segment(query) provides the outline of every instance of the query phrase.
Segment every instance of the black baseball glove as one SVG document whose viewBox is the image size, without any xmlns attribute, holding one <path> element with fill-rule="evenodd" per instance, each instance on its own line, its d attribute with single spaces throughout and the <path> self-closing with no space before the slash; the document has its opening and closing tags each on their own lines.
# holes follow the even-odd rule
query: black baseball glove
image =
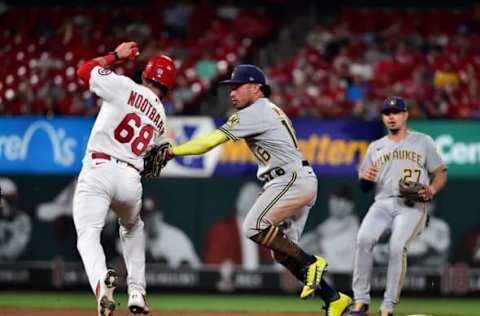
<svg viewBox="0 0 480 316">
<path fill-rule="evenodd" d="M 431 200 L 428 200 L 421 194 L 418 192 L 425 189 L 425 185 L 422 185 L 424 184 L 418 182 L 406 181 L 402 178 L 399 182 L 399 192 L 401 197 L 405 198 L 405 200 L 408 204 L 412 204 L 416 202 L 428 202 Z"/>
<path fill-rule="evenodd" d="M 154 178 L 159 177 L 161 171 L 166 165 L 168 161 L 168 156 L 167 158 L 168 151 L 172 146 L 170 142 L 166 142 L 162 144 L 157 146 L 153 146 L 147 153 L 144 158 L 144 169 L 141 175 L 146 178 Z"/>
</svg>

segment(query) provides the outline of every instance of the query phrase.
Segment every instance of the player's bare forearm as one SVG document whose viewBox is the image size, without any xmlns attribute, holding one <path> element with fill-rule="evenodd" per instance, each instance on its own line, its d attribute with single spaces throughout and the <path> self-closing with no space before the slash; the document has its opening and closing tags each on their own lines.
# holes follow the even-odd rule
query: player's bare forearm
<svg viewBox="0 0 480 316">
<path fill-rule="evenodd" d="M 447 182 L 447 175 L 446 170 L 442 170 L 435 174 L 435 175 L 430 185 L 424 187 L 424 189 L 420 190 L 418 193 L 427 201 L 432 199 L 439 191 L 443 189 Z"/>
<path fill-rule="evenodd" d="M 213 131 L 203 134 L 181 145 L 171 148 L 172 159 L 175 156 L 198 155 L 205 153 L 209 151 L 215 147 L 227 141 L 228 137 L 223 133 L 217 129 Z"/>
<path fill-rule="evenodd" d="M 447 182 L 447 175 L 446 171 L 440 171 L 439 173 L 435 175 L 430 186 L 431 187 L 433 192 L 431 193 L 435 194 L 442 190 L 446 184 Z"/>
</svg>

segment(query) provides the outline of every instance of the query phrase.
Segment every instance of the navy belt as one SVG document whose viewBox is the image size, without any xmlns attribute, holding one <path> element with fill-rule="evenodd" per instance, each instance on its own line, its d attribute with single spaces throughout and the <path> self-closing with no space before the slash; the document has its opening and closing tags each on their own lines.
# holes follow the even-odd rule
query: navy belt
<svg viewBox="0 0 480 316">
<path fill-rule="evenodd" d="M 285 169 L 284 169 L 281 167 L 275 167 L 277 168 L 273 168 L 261 175 L 262 180 L 266 182 L 268 182 L 279 176 L 285 175 L 286 173 Z M 302 167 L 310 167 L 310 165 L 308 161 L 306 160 L 301 161 Z"/>
</svg>

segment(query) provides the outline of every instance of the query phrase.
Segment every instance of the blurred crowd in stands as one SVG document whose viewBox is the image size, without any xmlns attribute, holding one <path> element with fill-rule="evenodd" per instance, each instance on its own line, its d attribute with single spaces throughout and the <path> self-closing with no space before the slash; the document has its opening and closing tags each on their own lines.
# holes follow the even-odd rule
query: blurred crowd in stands
<svg viewBox="0 0 480 316">
<path fill-rule="evenodd" d="M 127 62 L 116 68 L 116 72 L 130 76 L 139 81 L 143 67 L 154 54 L 163 53 L 173 58 L 177 66 L 176 88 L 170 99 L 165 103 L 167 114 L 182 113 L 208 91 L 212 80 L 225 75 L 250 49 L 252 40 L 263 37 L 274 27 L 273 20 L 260 11 L 240 8 L 228 4 L 211 7 L 206 0 L 198 4 L 192 1 L 154 1 L 155 5 L 115 6 L 89 8 L 85 7 L 34 5 L 0 6 L 0 55 L 3 65 L 0 69 L 0 113 L 16 115 L 32 114 L 51 115 L 96 115 L 99 100 L 82 87 L 75 74 L 77 65 L 85 60 L 106 54 L 123 41 L 132 40 L 137 42 L 142 52 L 136 62 Z M 248 27 L 240 27 L 239 22 L 248 23 Z"/>
<path fill-rule="evenodd" d="M 177 86 L 165 104 L 167 114 L 196 114 L 195 106 L 209 94 L 217 81 L 227 76 L 234 65 L 252 58 L 262 47 L 259 43 L 271 40 L 292 24 L 271 14 L 260 5 L 255 7 L 240 7 L 229 2 L 213 5 L 207 1 L 198 2 L 184 1 L 155 1 L 153 6 L 105 7 L 98 8 L 18 5 L 8 7 L 0 4 L 0 55 L 3 65 L 0 69 L 0 113 L 14 115 L 96 115 L 99 100 L 83 88 L 74 73 L 79 62 L 107 53 L 123 40 L 137 40 L 142 53 L 136 62 L 128 62 L 116 68 L 117 73 L 129 75 L 139 81 L 142 67 L 150 57 L 159 52 L 173 57 L 178 67 Z M 381 102 L 387 95 L 400 95 L 408 100 L 412 118 L 446 118 L 469 119 L 480 118 L 480 40 L 480 5 L 476 4 L 469 8 L 426 9 L 344 8 L 332 15 L 319 15 L 315 25 L 302 36 L 306 36 L 303 46 L 297 48 L 293 57 L 260 65 L 266 70 L 274 92 L 272 99 L 292 117 L 345 118 L 378 119 Z"/>
<path fill-rule="evenodd" d="M 326 23 L 318 23 L 309 33 L 305 44 L 292 59 L 270 68 L 269 74 L 275 88 L 274 100 L 292 116 L 303 116 L 331 118 L 350 117 L 366 119 L 377 119 L 382 101 L 389 95 L 401 95 L 409 101 L 410 116 L 414 118 L 480 118 L 480 92 L 479 88 L 480 70 L 480 6 L 476 4 L 472 10 L 428 10 L 346 9 L 337 17 Z"/>
</svg>

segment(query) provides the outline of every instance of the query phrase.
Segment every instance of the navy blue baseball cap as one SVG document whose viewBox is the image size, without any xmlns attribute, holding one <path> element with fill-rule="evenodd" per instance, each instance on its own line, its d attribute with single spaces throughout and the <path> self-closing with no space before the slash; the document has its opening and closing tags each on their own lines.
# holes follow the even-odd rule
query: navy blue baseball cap
<svg viewBox="0 0 480 316">
<path fill-rule="evenodd" d="M 259 68 L 253 65 L 249 64 L 242 64 L 235 67 L 229 80 L 225 80 L 220 82 L 222 84 L 240 84 L 251 83 L 266 84 L 266 78 L 264 72 Z"/>
<path fill-rule="evenodd" d="M 407 105 L 404 99 L 400 97 L 396 96 L 391 96 L 386 99 L 385 100 L 383 104 L 382 113 L 383 114 L 387 112 L 394 111 L 406 112 L 407 110 Z"/>
<path fill-rule="evenodd" d="M 261 89 L 264 94 L 268 97 L 271 92 L 269 85 L 267 83 L 266 77 L 263 71 L 258 67 L 254 65 L 248 64 L 241 64 L 235 67 L 229 80 L 220 81 L 220 84 L 239 85 L 249 83 L 256 83 L 262 85 Z"/>
</svg>

